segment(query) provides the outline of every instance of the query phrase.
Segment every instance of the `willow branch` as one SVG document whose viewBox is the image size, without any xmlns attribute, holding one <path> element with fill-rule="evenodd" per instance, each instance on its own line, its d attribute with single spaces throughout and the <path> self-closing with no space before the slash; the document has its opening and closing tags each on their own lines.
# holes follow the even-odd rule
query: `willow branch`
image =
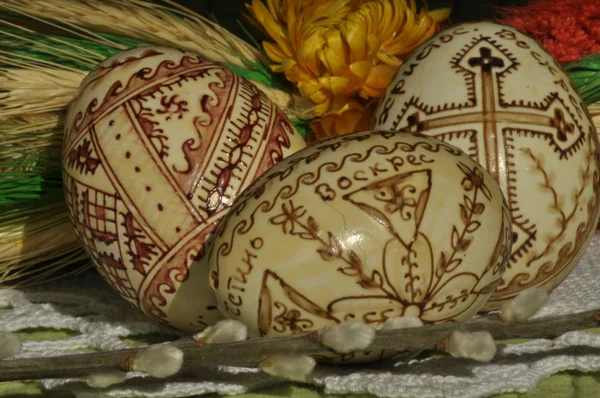
<svg viewBox="0 0 600 398">
<path fill-rule="evenodd" d="M 458 330 L 471 332 L 480 331 L 489 331 L 495 340 L 522 338 L 555 338 L 567 332 L 592 328 L 600 326 L 600 309 L 572 314 L 541 318 L 523 322 L 507 323 L 491 315 L 459 323 L 451 323 L 406 329 L 378 331 L 374 340 L 368 350 L 377 350 L 390 349 L 418 351 L 428 349 L 435 350 L 451 332 Z M 185 356 L 183 369 L 189 369 L 225 365 L 231 366 L 254 367 L 260 362 L 262 357 L 276 354 L 321 355 L 332 353 L 321 345 L 314 332 L 287 337 L 254 339 L 236 343 L 214 344 L 201 346 L 189 338 L 171 343 L 182 350 Z M 43 358 L 31 358 L 0 361 L 0 381 L 12 381 L 51 378 L 69 378 L 83 376 L 98 372 L 121 371 L 129 371 L 132 358 L 146 348 Z"/>
</svg>

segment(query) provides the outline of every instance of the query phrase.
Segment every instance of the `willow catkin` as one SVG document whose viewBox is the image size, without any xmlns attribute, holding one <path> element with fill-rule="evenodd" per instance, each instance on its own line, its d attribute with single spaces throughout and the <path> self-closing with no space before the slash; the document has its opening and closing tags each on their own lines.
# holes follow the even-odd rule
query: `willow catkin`
<svg viewBox="0 0 600 398">
<path fill-rule="evenodd" d="M 214 325 L 208 327 L 194 336 L 194 340 L 200 344 L 225 343 L 236 342 L 246 340 L 248 335 L 247 330 L 247 326 L 239 320 L 230 319 L 226 319 L 218 322 Z"/>
<path fill-rule="evenodd" d="M 81 378 L 87 385 L 93 388 L 103 389 L 113 385 L 118 384 L 122 382 L 126 379 L 127 374 L 125 372 L 116 371 L 112 372 L 93 373 Z"/>
<path fill-rule="evenodd" d="M 386 321 L 379 325 L 378 330 L 390 330 L 410 328 L 418 327 L 423 326 L 422 320 L 418 317 L 414 315 L 406 315 L 408 316 L 395 317 L 387 319 Z"/>
<path fill-rule="evenodd" d="M 445 342 L 445 350 L 453 356 L 459 358 L 466 358 L 475 360 L 481 362 L 489 362 L 494 358 L 497 349 L 493 338 L 489 331 L 468 332 L 457 330 L 451 333 Z"/>
<path fill-rule="evenodd" d="M 375 337 L 376 333 L 374 329 L 364 323 L 357 321 L 348 321 L 325 327 L 318 332 L 318 339 L 321 344 L 332 349 L 337 352 L 343 354 L 367 349 Z"/>
<path fill-rule="evenodd" d="M 159 378 L 165 378 L 177 374 L 182 368 L 184 356 L 183 351 L 171 344 L 161 344 L 163 345 L 152 346 L 136 354 L 132 361 L 130 368 L 133 371 L 138 371 L 146 373 L 151 376 Z"/>
<path fill-rule="evenodd" d="M 545 290 L 535 287 L 531 287 L 522 291 L 513 299 L 500 311 L 499 315 L 504 321 L 511 322 L 521 322 L 527 320 L 540 310 L 548 301 L 549 295 Z"/>
<path fill-rule="evenodd" d="M 315 359 L 309 356 L 301 355 L 288 355 L 282 354 L 280 355 L 270 355 L 263 358 L 259 365 L 259 369 L 264 372 L 271 375 L 293 381 L 306 381 L 313 371 L 316 365 Z"/>
</svg>

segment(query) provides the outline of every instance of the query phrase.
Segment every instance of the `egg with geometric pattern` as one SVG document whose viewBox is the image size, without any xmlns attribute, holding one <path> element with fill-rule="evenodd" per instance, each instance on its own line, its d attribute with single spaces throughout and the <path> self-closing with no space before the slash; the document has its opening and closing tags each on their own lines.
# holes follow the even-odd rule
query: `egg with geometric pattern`
<svg viewBox="0 0 600 398">
<path fill-rule="evenodd" d="M 192 262 L 202 256 L 205 240 L 242 190 L 254 179 L 286 156 L 304 147 L 305 143 L 282 112 L 254 85 L 218 63 L 208 61 L 195 54 L 166 47 L 143 47 L 122 52 L 105 60 L 86 77 L 67 113 L 62 159 L 64 190 L 71 220 L 79 238 L 98 270 L 122 297 L 155 319 L 186 331 L 198 331 L 222 318 L 209 291 L 207 270 L 199 266 L 191 267 Z"/>
<path fill-rule="evenodd" d="M 586 249 L 598 222 L 600 199 L 598 141 L 594 125 L 577 91 L 558 63 L 534 40 L 511 27 L 489 22 L 460 24 L 441 32 L 418 49 L 405 62 L 380 102 L 374 121 L 374 128 L 415 132 L 435 137 L 459 148 L 486 168 L 500 186 L 507 200 L 512 221 L 513 245 L 509 263 L 498 288 L 486 306 L 487 310 L 498 309 L 526 288 L 535 287 L 550 291 L 562 281 L 576 265 Z"/>
</svg>

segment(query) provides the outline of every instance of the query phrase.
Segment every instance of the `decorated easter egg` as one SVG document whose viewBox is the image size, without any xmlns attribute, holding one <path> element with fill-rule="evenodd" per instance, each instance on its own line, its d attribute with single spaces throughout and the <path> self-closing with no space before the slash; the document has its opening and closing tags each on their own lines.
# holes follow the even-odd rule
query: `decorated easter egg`
<svg viewBox="0 0 600 398">
<path fill-rule="evenodd" d="M 461 151 L 436 139 L 416 134 L 388 132 L 363 132 L 334 138 L 304 149 L 285 159 L 254 182 L 238 199 L 217 227 L 205 258 L 209 265 L 211 286 L 222 312 L 245 323 L 254 336 L 278 336 L 306 332 L 353 319 L 375 327 L 390 318 L 411 315 L 420 317 L 425 324 L 468 319 L 483 306 L 500 281 L 511 245 L 511 231 L 507 207 L 499 187 L 485 170 Z"/>
<path fill-rule="evenodd" d="M 376 112 L 375 127 L 421 133 L 438 138 L 461 149 L 486 168 L 502 189 L 508 202 L 512 224 L 512 251 L 507 269 L 497 290 L 486 306 L 488 310 L 499 308 L 526 288 L 537 287 L 550 291 L 560 283 L 575 266 L 585 251 L 597 223 L 599 206 L 598 143 L 595 129 L 586 108 L 573 85 L 561 68 L 535 41 L 510 27 L 487 22 L 458 25 L 442 32 L 421 46 L 403 65 L 382 99 Z"/>
<path fill-rule="evenodd" d="M 254 179 L 287 155 L 306 145 L 283 114 L 252 84 L 219 64 L 206 61 L 197 55 L 170 48 L 153 47 L 128 50 L 105 60 L 87 76 L 67 114 L 62 160 L 65 195 L 71 218 L 79 238 L 99 271 L 124 298 L 150 316 L 183 330 L 192 331 L 202 329 L 221 317 L 210 294 L 207 270 L 200 267 L 190 268 L 191 262 L 203 252 L 204 241 L 241 191 Z"/>
</svg>

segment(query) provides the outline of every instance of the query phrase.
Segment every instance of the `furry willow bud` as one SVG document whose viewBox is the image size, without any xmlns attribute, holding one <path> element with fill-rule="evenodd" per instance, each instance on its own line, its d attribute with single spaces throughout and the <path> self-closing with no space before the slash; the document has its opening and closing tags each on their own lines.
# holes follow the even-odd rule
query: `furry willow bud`
<svg viewBox="0 0 600 398">
<path fill-rule="evenodd" d="M 81 379 L 89 386 L 93 388 L 104 388 L 108 387 L 112 385 L 118 384 L 124 381 L 126 377 L 126 372 L 115 371 L 111 372 L 94 373 L 87 375 Z"/>
<path fill-rule="evenodd" d="M 308 356 L 280 355 L 274 355 L 272 356 L 264 357 L 258 367 L 264 372 L 274 376 L 282 377 L 289 380 L 296 381 L 306 381 L 308 377 L 312 372 L 317 362 L 312 357 Z"/>
<path fill-rule="evenodd" d="M 361 322 L 355 321 L 350 321 L 326 327 L 320 330 L 318 334 L 319 342 L 323 345 L 330 348 L 339 353 L 349 353 L 366 349 L 371 343 L 375 337 L 375 330 L 369 326 Z"/>
<path fill-rule="evenodd" d="M 231 319 L 226 319 L 216 323 L 215 325 L 208 327 L 194 336 L 195 341 L 200 344 L 223 343 L 242 341 L 247 339 L 247 326 L 240 321 Z"/>
<path fill-rule="evenodd" d="M 170 344 L 162 344 L 164 345 L 152 346 L 136 354 L 132 361 L 130 368 L 133 371 L 138 371 L 146 373 L 151 376 L 159 378 L 165 378 L 174 375 L 179 372 L 183 364 L 184 353 L 180 349 Z"/>
<path fill-rule="evenodd" d="M 543 307 L 547 302 L 549 297 L 547 292 L 539 288 L 533 287 L 522 291 L 500 311 L 500 317 L 504 320 L 510 322 L 519 322 L 527 320 Z"/>
<path fill-rule="evenodd" d="M 443 348 L 454 357 L 463 358 L 467 358 L 483 362 L 489 362 L 494 358 L 496 351 L 496 346 L 492 335 L 486 331 L 473 332 L 453 331 L 447 339 L 442 344 Z"/>
<path fill-rule="evenodd" d="M 388 319 L 378 327 L 378 330 L 390 330 L 410 328 L 418 327 L 423 326 L 423 323 L 419 317 L 412 315 L 407 315 L 409 316 L 396 317 Z"/>
</svg>

